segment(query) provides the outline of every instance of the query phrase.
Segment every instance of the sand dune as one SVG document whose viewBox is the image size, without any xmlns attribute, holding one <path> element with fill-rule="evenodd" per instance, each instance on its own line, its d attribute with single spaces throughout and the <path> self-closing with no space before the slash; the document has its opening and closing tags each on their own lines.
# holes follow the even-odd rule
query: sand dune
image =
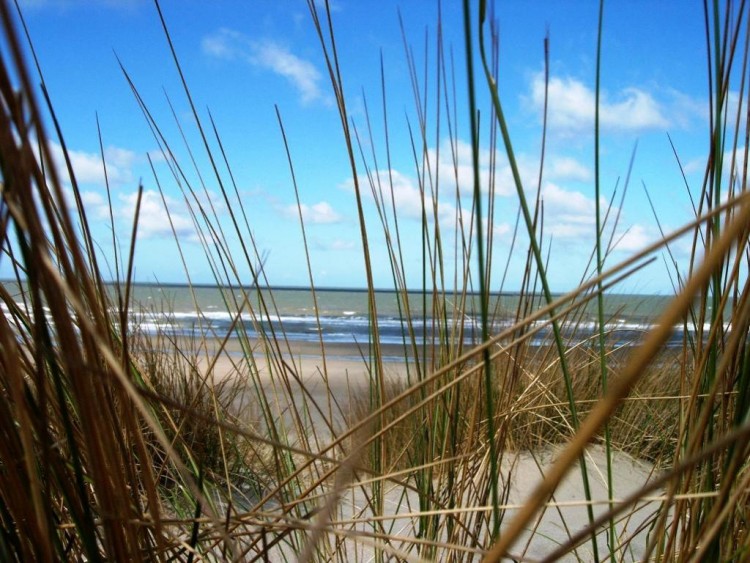
<svg viewBox="0 0 750 563">
<path fill-rule="evenodd" d="M 296 343 L 283 355 L 286 366 L 257 352 L 251 370 L 236 341 L 230 341 L 225 351 L 216 359 L 213 376 L 221 378 L 251 371 L 266 393 L 273 398 L 279 416 L 285 416 L 291 401 L 301 403 L 304 390 L 309 405 L 313 400 L 321 410 L 310 409 L 310 415 L 321 449 L 334 437 L 322 419 L 331 420 L 337 433 L 346 429 L 345 413 L 353 395 L 366 390 L 369 383 L 368 363 L 356 347 L 342 345 L 327 347 L 325 362 L 317 346 L 307 343 Z M 587 526 L 588 518 L 580 470 L 577 464 L 570 472 L 531 528 L 513 545 L 512 553 L 522 559 L 537 560 L 545 557 L 572 535 Z M 334 548 L 334 538 L 344 538 L 347 560 L 369 560 L 374 555 L 377 541 L 373 536 L 373 511 L 367 499 L 372 497 L 372 486 L 354 481 L 338 494 L 330 520 L 324 521 L 326 531 L 319 549 Z M 384 548 L 392 556 L 410 559 L 418 552 L 411 545 L 418 536 L 420 502 L 417 493 L 400 483 L 386 481 L 381 524 L 394 536 Z M 537 452 L 505 453 L 501 462 L 506 524 L 543 476 L 555 457 L 555 448 L 548 448 Z M 648 520 L 657 507 L 657 500 L 642 504 L 616 523 L 617 560 L 639 560 L 643 555 L 649 532 Z M 653 467 L 616 451 L 613 460 L 614 499 L 621 499 L 641 487 L 653 477 Z M 606 459 L 602 447 L 592 445 L 587 453 L 595 516 L 607 510 Z M 384 365 L 388 378 L 405 381 L 407 368 L 403 362 L 390 361 Z M 590 560 L 592 546 L 589 540 L 563 560 Z M 473 520 L 472 514 L 489 508 L 472 507 L 457 515 L 457 521 L 468 526 Z M 596 537 L 600 553 L 608 553 L 606 530 L 600 529 Z M 460 553 L 462 560 L 479 560 L 481 552 L 469 549 Z M 299 550 L 282 543 L 275 548 L 279 557 Z M 303 526 L 313 525 L 312 520 L 298 523 Z M 321 509 L 327 499 L 320 499 L 318 503 Z M 487 536 L 484 528 L 479 534 Z M 287 377 L 278 376 L 286 371 Z"/>
</svg>

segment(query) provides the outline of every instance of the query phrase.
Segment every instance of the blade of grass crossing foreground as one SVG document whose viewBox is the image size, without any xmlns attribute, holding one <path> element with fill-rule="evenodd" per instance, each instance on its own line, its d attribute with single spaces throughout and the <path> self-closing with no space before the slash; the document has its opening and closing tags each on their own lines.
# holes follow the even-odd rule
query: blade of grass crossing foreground
<svg viewBox="0 0 750 563">
<path fill-rule="evenodd" d="M 54 379 L 61 412 L 63 430 L 69 442 L 73 467 L 73 486 L 68 480 L 70 475 L 58 475 L 61 481 L 72 486 L 77 498 L 86 498 L 87 494 L 82 459 L 79 453 L 72 421 L 50 331 L 43 308 L 45 304 L 42 295 L 49 280 L 39 265 L 45 252 L 49 249 L 47 236 L 41 225 L 42 206 L 47 213 L 51 227 L 58 227 L 56 211 L 52 193 L 46 190 L 46 182 L 40 182 L 40 172 L 35 166 L 37 162 L 29 140 L 31 133 L 25 120 L 33 126 L 40 143 L 40 151 L 49 157 L 47 146 L 42 140 L 46 138 L 25 67 L 18 39 L 6 4 L 1 4 L 0 11 L 11 52 L 9 64 L 14 66 L 28 96 L 29 116 L 24 116 L 23 111 L 15 106 L 16 96 L 10 89 L 10 81 L 7 77 L 8 70 L 3 60 L 0 88 L 7 114 L 3 112 L 3 134 L 0 164 L 5 182 L 2 199 L 13 198 L 14 225 L 31 293 L 31 305 L 33 309 L 33 341 L 42 344 L 35 348 L 37 385 L 45 389 L 47 374 Z M 78 506 L 80 518 L 77 522 L 84 548 L 93 560 L 99 560 L 98 544 L 100 540 L 93 525 L 93 514 L 87 501 Z M 46 537 L 42 545 L 34 547 L 43 553 L 53 546 L 59 552 L 60 546 L 54 533 L 48 526 L 49 514 L 43 506 L 42 498 L 49 494 L 32 486 L 31 495 L 36 508 L 34 519 Z M 27 473 L 34 485 L 39 481 L 31 476 L 38 474 L 31 458 L 35 446 L 26 442 L 24 461 L 27 465 Z M 60 244 L 65 238 L 72 239 L 70 228 L 52 228 L 51 238 Z M 40 196 L 39 209 L 34 203 L 31 192 L 35 186 L 39 189 Z M 61 267 L 69 267 L 68 255 L 60 254 Z M 30 438 L 30 432 L 21 432 L 21 439 Z M 55 194 L 60 197 L 59 185 L 54 182 Z M 15 133 L 20 136 L 19 143 L 12 137 Z M 42 417 L 40 423 L 46 425 L 46 419 Z M 78 511 L 73 507 L 73 519 Z M 53 180 L 58 177 L 50 170 Z"/>
<path fill-rule="evenodd" d="M 596 261 L 597 275 L 601 276 L 603 269 L 601 208 L 600 202 L 601 180 L 600 157 L 600 108 L 601 78 L 601 46 L 603 31 L 604 0 L 600 0 L 598 24 L 595 81 L 594 155 L 595 181 L 595 195 Z M 608 369 L 605 342 L 604 294 L 601 282 L 597 286 L 598 342 L 602 393 L 606 394 L 608 385 Z M 613 495 L 612 448 L 609 421 L 606 422 L 604 428 L 607 482 L 607 489 L 610 509 L 613 509 Z M 610 519 L 609 524 L 608 543 L 610 556 L 614 561 L 616 545 L 616 535 L 614 520 Z"/>
<path fill-rule="evenodd" d="M 326 387 L 330 388 L 328 381 L 328 371 L 327 367 L 325 347 L 323 339 L 323 331 L 321 326 L 319 309 L 308 245 L 301 202 L 299 196 L 299 191 L 292 159 L 286 133 L 278 106 L 275 106 L 276 114 L 286 153 L 297 205 L 299 222 L 305 250 L 305 255 L 311 294 L 313 301 L 313 309 L 315 313 L 316 326 L 319 339 L 322 367 L 322 371 Z M 333 411 L 331 401 L 331 394 L 327 393 L 327 405 L 329 418 L 332 418 Z"/>
<path fill-rule="evenodd" d="M 482 330 L 481 338 L 483 343 L 489 341 L 488 326 L 488 307 L 484 259 L 484 255 L 481 195 L 479 168 L 479 144 L 477 117 L 475 83 L 474 79 L 471 19 L 469 0 L 464 0 L 463 6 L 464 28 L 466 51 L 467 72 L 472 146 L 473 191 L 473 202 L 475 210 L 479 293 Z M 482 358 L 484 366 L 484 379 L 486 406 L 487 428 L 489 451 L 491 493 L 493 512 L 492 537 L 493 541 L 500 533 L 501 513 L 499 507 L 499 472 L 496 447 L 494 423 L 491 362 L 488 347 L 482 349 Z"/>
<path fill-rule="evenodd" d="M 378 319 L 368 234 L 364 212 L 364 208 L 347 108 L 343 90 L 343 80 L 341 76 L 330 8 L 327 0 L 325 4 L 329 46 L 323 31 L 323 25 L 319 17 L 317 7 L 314 0 L 308 0 L 308 6 L 323 53 L 331 84 L 334 90 L 341 125 L 346 147 L 346 152 L 353 178 L 365 271 L 368 296 L 368 309 L 370 324 L 371 375 L 378 406 L 385 404 L 385 384 L 380 345 Z M 373 487 L 373 511 L 381 514 L 384 504 L 384 491 L 379 485 Z M 381 439 L 374 449 L 374 469 L 380 471 L 382 461 L 385 455 L 384 449 L 385 445 Z M 375 551 L 375 559 L 380 562 L 383 558 L 383 551 L 378 547 Z M 383 415 L 378 420 L 378 426 L 383 427 L 386 423 Z M 381 524 L 373 524 L 381 529 Z"/>
<path fill-rule="evenodd" d="M 546 270 L 531 218 L 508 130 L 500 100 L 497 85 L 489 67 L 485 46 L 484 33 L 484 28 L 486 21 L 486 0 L 481 0 L 479 8 L 480 15 L 479 26 L 479 46 L 481 59 L 496 116 L 502 135 L 524 219 L 527 226 L 529 241 L 537 267 L 538 274 L 547 304 L 553 303 L 553 299 L 546 275 Z M 578 431 L 579 423 L 572 383 L 572 379 L 567 364 L 564 345 L 557 320 L 553 321 L 552 326 L 553 334 L 563 376 L 570 408 L 573 430 Z M 591 491 L 588 476 L 586 459 L 582 455 L 579 460 L 585 497 L 588 502 L 587 507 L 589 522 L 594 521 L 593 508 L 591 504 Z M 598 548 L 595 537 L 592 533 L 592 547 L 594 559 L 599 561 Z M 465 11 L 468 11 L 468 2 L 465 0 Z"/>
</svg>

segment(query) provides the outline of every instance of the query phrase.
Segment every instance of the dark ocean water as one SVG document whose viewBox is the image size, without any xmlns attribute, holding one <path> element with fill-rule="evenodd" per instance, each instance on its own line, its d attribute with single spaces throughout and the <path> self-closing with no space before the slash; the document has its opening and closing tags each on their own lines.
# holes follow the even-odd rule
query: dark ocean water
<svg viewBox="0 0 750 563">
<path fill-rule="evenodd" d="M 466 344 L 479 341 L 481 332 L 478 297 L 447 294 L 438 298 L 435 303 L 445 303 L 445 307 L 435 309 L 432 296 L 416 292 L 404 296 L 390 291 L 376 291 L 376 317 L 369 313 L 367 291 L 327 289 L 316 291 L 315 298 L 308 288 L 235 291 L 213 287 L 155 286 L 139 285 L 134 292 L 135 312 L 143 330 L 150 331 L 162 330 L 176 334 L 197 335 L 214 332 L 221 336 L 239 322 L 251 338 L 262 331 L 273 331 L 295 341 L 317 341 L 321 338 L 330 343 L 366 343 L 373 331 L 373 318 L 377 323 L 380 341 L 385 344 L 399 344 L 411 332 L 418 343 L 431 342 L 443 335 L 453 336 L 461 328 Z M 609 345 L 631 345 L 640 341 L 658 314 L 669 302 L 669 297 L 648 295 L 608 295 L 605 300 L 605 316 Z M 563 335 L 572 343 L 591 339 L 597 329 L 595 301 L 590 301 L 561 323 Z M 514 294 L 492 295 L 490 303 L 490 334 L 496 334 L 515 324 L 520 297 Z M 533 344 L 549 343 L 551 328 L 547 325 L 534 338 Z M 683 332 L 682 327 L 675 327 L 671 345 L 680 346 Z M 539 297 L 531 307 L 532 311 L 544 305 Z M 541 319 L 536 326 L 544 324 Z"/>
<path fill-rule="evenodd" d="M 401 344 L 410 333 L 419 344 L 433 342 L 440 337 L 455 338 L 461 331 L 467 345 L 480 340 L 481 326 L 477 295 L 446 294 L 433 301 L 433 297 L 417 292 L 401 295 L 391 291 L 376 291 L 376 317 L 369 313 L 367 291 L 331 289 L 316 290 L 314 298 L 309 288 L 283 288 L 268 290 L 243 290 L 204 286 L 156 285 L 138 284 L 132 291 L 131 318 L 146 333 L 164 332 L 169 334 L 188 336 L 216 335 L 222 337 L 232 330 L 242 329 L 251 337 L 272 332 L 293 341 L 318 342 L 321 337 L 327 343 L 367 343 L 373 331 L 373 323 L 377 322 L 381 344 Z M 668 296 L 613 294 L 605 297 L 605 325 L 609 345 L 637 345 L 669 300 Z M 569 345 L 593 339 L 597 332 L 596 301 L 592 300 L 561 321 L 561 330 Z M 491 296 L 489 332 L 495 334 L 515 324 L 521 299 L 516 293 Z M 533 337 L 532 344 L 541 345 L 550 342 L 551 328 L 546 325 Z M 675 327 L 669 346 L 681 346 L 684 327 Z M 544 305 L 540 296 L 526 310 L 533 311 Z M 545 325 L 542 318 L 535 326 Z M 436 309 L 435 303 L 446 305 Z"/>
</svg>

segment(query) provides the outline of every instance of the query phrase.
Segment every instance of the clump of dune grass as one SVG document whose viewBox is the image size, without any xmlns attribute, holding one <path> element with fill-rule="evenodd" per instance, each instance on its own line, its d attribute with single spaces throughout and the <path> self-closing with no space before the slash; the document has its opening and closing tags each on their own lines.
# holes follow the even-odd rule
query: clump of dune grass
<svg viewBox="0 0 750 563">
<path fill-rule="evenodd" d="M 198 113 L 159 4 L 156 9 L 196 124 L 198 140 L 191 149 L 206 154 L 230 220 L 221 220 L 201 179 L 193 182 L 127 68 L 123 74 L 191 211 L 198 238 L 233 323 L 224 334 L 206 333 L 191 341 L 140 334 L 132 316 L 132 263 L 137 250 L 138 211 L 132 226 L 129 252 L 115 258 L 114 292 L 106 286 L 72 169 L 72 201 L 66 195 L 47 147 L 47 130 L 7 4 L 0 5 L 8 45 L 0 69 L 0 227 L 3 255 L 16 271 L 16 283 L 0 285 L 0 350 L 0 554 L 6 560 L 195 560 L 199 559 L 284 560 L 409 559 L 458 560 L 537 556 L 541 511 L 558 513 L 564 534 L 541 555 L 551 560 L 570 554 L 583 559 L 740 560 L 750 547 L 745 510 L 750 489 L 749 456 L 747 227 L 750 214 L 740 148 L 748 130 L 741 114 L 728 115 L 728 94 L 736 82 L 744 99 L 748 14 L 713 3 L 706 15 L 711 104 L 711 142 L 704 183 L 692 197 L 696 219 L 625 262 L 611 265 L 611 239 L 618 217 L 598 208 L 591 265 L 574 291 L 554 297 L 548 279 L 541 186 L 522 186 L 498 89 L 498 36 L 489 7 L 465 2 L 466 77 L 456 72 L 452 54 L 437 34 L 435 72 L 419 69 L 412 50 L 405 47 L 417 118 L 407 123 L 423 200 L 420 255 L 408 254 L 389 176 L 390 146 L 375 147 L 373 132 L 394 127 L 387 105 L 388 68 L 381 66 L 381 90 L 363 128 L 350 118 L 331 11 L 308 2 L 325 60 L 344 137 L 343 149 L 350 161 L 366 272 L 371 336 L 361 349 L 368 376 L 368 391 L 349 409 L 330 393 L 321 399 L 313 386 L 329 384 L 326 344 L 321 335 L 319 371 L 308 380 L 283 330 L 263 322 L 279 313 L 267 275 L 219 133 L 220 125 Z M 638 345 L 618 350 L 608 344 L 603 304 L 610 292 L 686 232 L 694 237 L 689 271 L 674 270 L 675 297 Z M 403 327 L 404 380 L 389 381 L 380 340 L 369 243 L 376 231 L 383 235 Z M 494 245 L 491 229 L 496 190 L 494 174 L 480 186 L 479 151 L 486 145 L 491 155 L 504 150 L 513 169 L 519 208 L 517 229 L 509 252 Z M 449 238 L 436 203 L 448 193 L 460 202 L 458 161 L 460 112 L 470 125 L 475 187 L 470 208 L 457 204 Z M 525 264 L 518 305 L 507 328 L 494 330 L 491 294 L 503 291 L 507 280 L 493 278 L 493 265 L 520 256 Z M 653 463 L 660 470 L 621 499 L 612 479 L 618 449 Z M 556 495 L 571 470 L 583 493 L 584 525 L 568 520 Z M 511 495 L 521 455 L 540 467 L 538 487 L 517 503 Z M 567 339 L 560 328 L 580 323 L 595 303 L 599 334 L 586 347 Z M 442 145 L 438 131 L 446 131 L 455 174 L 434 178 L 429 147 Z M 232 337 L 243 352 L 233 360 L 233 379 L 216 379 L 212 370 Z M 300 233 L 313 300 L 317 292 L 301 210 Z M 281 110 L 276 112 L 298 202 L 296 172 Z M 490 96 L 489 119 L 477 126 L 478 89 Z M 682 350 L 664 351 L 675 325 L 685 328 Z M 421 284 L 407 283 L 405 263 L 421 264 Z M 453 91 L 464 82 L 471 108 L 458 109 Z M 379 223 L 366 221 L 365 195 L 374 199 Z M 645 504 L 650 510 L 633 531 L 625 525 Z M 553 336 L 542 346 L 530 344 L 541 327 Z M 251 420 L 234 410 L 238 400 L 250 409 Z M 420 319 L 431 320 L 430 340 L 421 332 Z M 240 240 L 241 252 L 228 252 L 232 239 Z M 242 318 L 255 325 L 252 339 Z M 599 200 L 597 124 L 597 206 Z M 251 288 L 241 272 L 251 272 Z"/>
<path fill-rule="evenodd" d="M 215 493 L 226 502 L 238 501 L 247 503 L 262 494 L 267 469 L 264 465 L 263 454 L 252 442 L 232 429 L 239 427 L 258 427 L 259 417 L 245 400 L 247 382 L 241 366 L 236 366 L 228 373 L 218 373 L 210 365 L 216 361 L 216 351 L 205 346 L 216 343 L 211 338 L 195 339 L 168 334 L 161 328 L 154 334 L 146 333 L 138 326 L 131 328 L 132 360 L 146 387 L 156 396 L 165 399 L 163 404 L 154 414 L 174 449 L 203 481 L 219 488 Z M 153 451 L 153 464 L 162 480 L 165 492 L 174 489 L 167 453 L 156 440 L 151 440 L 150 445 Z M 195 349 L 201 343 L 205 349 Z M 221 427 L 217 422 L 225 423 L 226 427 Z"/>
<path fill-rule="evenodd" d="M 506 411 L 496 413 L 495 426 L 505 433 L 503 446 L 512 452 L 532 451 L 568 442 L 571 434 L 565 386 L 558 362 L 549 346 L 535 346 L 523 359 L 506 354 L 499 355 L 493 362 L 493 403 L 506 405 Z M 612 417 L 609 430 L 612 447 L 635 458 L 658 464 L 670 464 L 676 449 L 679 429 L 675 422 L 679 420 L 682 382 L 686 375 L 677 351 L 666 351 L 647 371 L 632 392 Z M 418 401 L 413 395 L 385 412 L 386 422 L 397 421 L 389 431 L 385 453 L 385 466 L 392 469 L 410 467 L 418 450 L 418 433 L 438 411 L 439 405 L 412 409 Z M 572 385 L 579 413 L 585 417 L 602 395 L 601 379 L 596 351 L 578 346 L 571 349 L 568 359 L 572 374 Z M 450 412 L 449 417 L 464 421 L 477 417 L 477 403 L 481 403 L 483 390 L 476 380 L 468 381 Z M 351 423 L 361 420 L 372 410 L 371 399 L 367 391 L 361 391 L 353 396 L 348 416 Z M 399 379 L 386 381 L 386 401 L 406 392 L 406 382 Z M 615 349 L 610 351 L 609 370 L 615 377 L 623 367 L 625 352 Z M 445 452 L 436 449 L 431 460 L 436 462 Z M 602 432 L 595 440 L 604 443 L 605 437 Z M 518 375 L 513 375 L 514 368 L 519 370 Z"/>
</svg>

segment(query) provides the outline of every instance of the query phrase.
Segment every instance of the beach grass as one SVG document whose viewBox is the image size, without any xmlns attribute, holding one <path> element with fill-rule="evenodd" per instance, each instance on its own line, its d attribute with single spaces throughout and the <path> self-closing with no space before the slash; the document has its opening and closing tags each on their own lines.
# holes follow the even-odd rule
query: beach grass
<svg viewBox="0 0 750 563">
<path fill-rule="evenodd" d="M 748 126 L 740 112 L 729 114 L 728 91 L 743 90 L 747 62 L 738 46 L 748 45 L 746 13 L 732 20 L 717 0 L 706 9 L 711 138 L 703 186 L 691 194 L 696 218 L 626 261 L 613 264 L 610 253 L 617 214 L 599 206 L 599 128 L 596 124 L 597 213 L 591 264 L 574 291 L 556 297 L 549 286 L 548 253 L 555 251 L 545 233 L 541 192 L 543 157 L 537 186 L 523 186 L 497 85 L 498 41 L 490 6 L 465 2 L 466 75 L 459 76 L 439 33 L 435 38 L 435 67 L 418 70 L 410 48 L 405 49 L 418 119 L 407 124 L 422 197 L 420 284 L 408 284 L 405 265 L 415 260 L 402 243 L 402 218 L 395 204 L 389 137 L 393 118 L 387 113 L 388 69 L 381 65 L 378 101 L 365 100 L 365 128 L 352 121 L 331 11 L 310 0 L 311 22 L 318 35 L 343 133 L 342 150 L 350 163 L 367 286 L 370 339 L 355 350 L 361 359 L 342 361 L 322 337 L 302 354 L 281 328 L 262 321 L 279 314 L 271 285 L 215 121 L 197 112 L 162 10 L 157 10 L 199 134 L 192 151 L 206 154 L 229 221 L 218 215 L 203 185 L 193 183 L 176 157 L 170 140 L 125 67 L 122 72 L 188 204 L 203 251 L 233 322 L 220 334 L 205 325 L 193 339 L 142 331 L 131 289 L 138 228 L 138 207 L 125 254 L 114 240 L 114 274 L 103 268 L 92 236 L 71 165 L 72 198 L 67 196 L 46 142 L 54 137 L 65 148 L 62 130 L 45 126 L 54 118 L 53 99 L 37 99 L 33 78 L 9 4 L 0 9 L 9 47 L 0 66 L 0 227 L 3 257 L 16 273 L 14 282 L 0 284 L 0 431 L 0 557 L 4 560 L 218 560 L 279 561 L 575 559 L 582 560 L 743 560 L 749 552 L 750 424 L 748 249 L 750 214 L 742 149 Z M 674 270 L 675 296 L 640 342 L 623 346 L 608 334 L 603 305 L 609 294 L 683 234 L 693 238 L 689 271 Z M 479 154 L 504 152 L 513 168 L 519 217 L 510 252 L 497 246 L 491 229 L 497 186 L 479 175 Z M 402 362 L 389 363 L 380 339 L 370 243 L 383 236 L 403 331 Z M 507 329 L 491 332 L 496 315 L 490 297 L 510 283 L 492 274 L 515 256 L 526 261 L 517 308 Z M 460 205 L 457 114 L 472 124 L 473 195 L 470 209 Z M 313 302 L 318 290 L 311 263 L 291 146 L 282 112 L 276 112 L 299 209 L 299 224 Z M 599 326 L 594 342 L 571 338 L 559 328 L 579 325 L 593 305 Z M 453 175 L 437 177 L 430 146 L 453 152 Z M 449 237 L 437 202 L 448 193 L 457 201 Z M 684 328 L 681 348 L 665 348 L 675 326 Z M 454 89 L 466 85 L 470 108 L 458 108 Z M 481 333 L 467 344 L 473 319 L 481 319 Z M 426 339 L 415 312 L 433 323 Z M 364 207 L 373 200 L 379 221 L 371 222 Z M 489 95 L 490 107 L 478 109 L 479 90 Z M 241 252 L 231 253 L 229 240 L 240 240 Z M 534 339 L 544 329 L 550 336 L 541 344 Z M 165 181 L 152 166 L 157 186 Z M 179 251 L 187 280 L 191 273 Z"/>
</svg>

